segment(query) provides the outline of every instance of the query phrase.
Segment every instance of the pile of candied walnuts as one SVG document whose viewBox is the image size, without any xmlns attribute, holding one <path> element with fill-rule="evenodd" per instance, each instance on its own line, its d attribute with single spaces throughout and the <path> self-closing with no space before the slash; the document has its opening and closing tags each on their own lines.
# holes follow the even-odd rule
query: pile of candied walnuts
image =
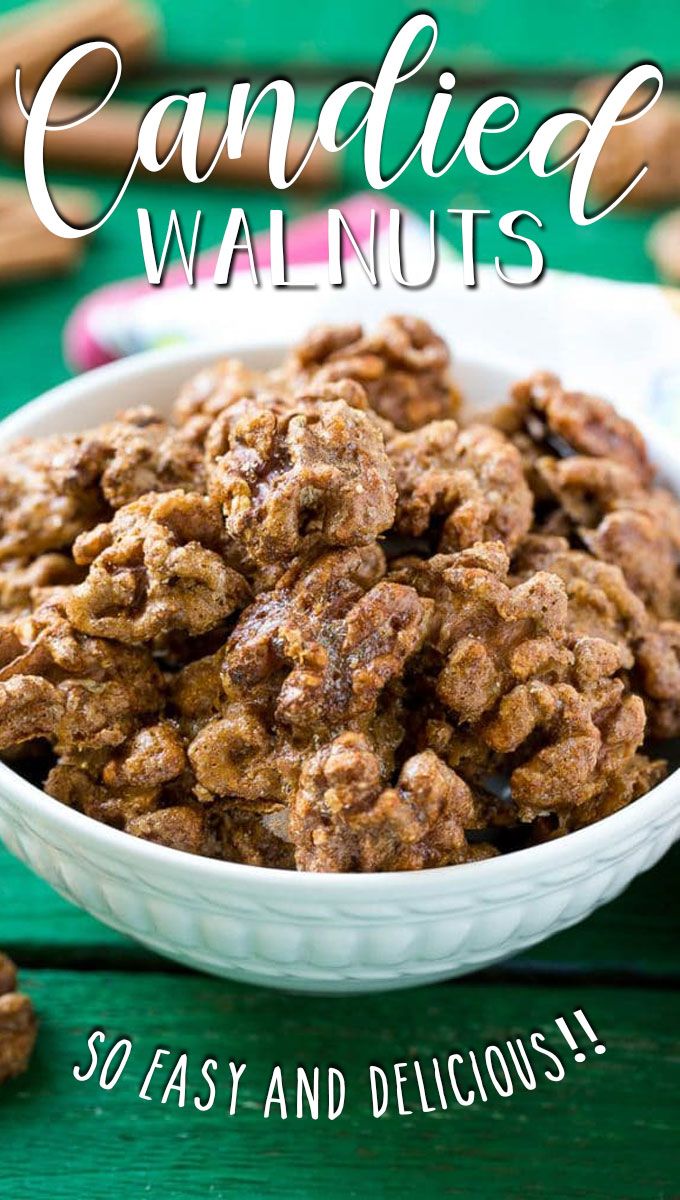
<svg viewBox="0 0 680 1200">
<path fill-rule="evenodd" d="M 0 1085 L 21 1074 L 27 1069 L 34 1047 L 38 1030 L 38 1024 L 30 998 L 18 990 L 16 968 L 12 960 L 0 951 Z"/>
<path fill-rule="evenodd" d="M 231 360 L 202 371 L 177 398 L 172 423 L 144 407 L 88 432 L 22 442 L 0 461 L 0 743 L 5 759 L 66 805 L 130 834 L 185 851 L 250 864 L 316 871 L 411 870 L 476 860 L 571 832 L 622 808 L 663 778 L 666 763 L 648 757 L 648 742 L 680 734 L 680 623 L 676 623 L 680 506 L 654 479 L 640 432 L 603 401 L 566 390 L 548 373 L 518 383 L 497 411 L 465 420 L 464 402 L 451 382 L 446 344 L 421 320 L 391 316 L 366 336 L 358 326 L 317 328 L 275 370 L 259 373 Z"/>
</svg>

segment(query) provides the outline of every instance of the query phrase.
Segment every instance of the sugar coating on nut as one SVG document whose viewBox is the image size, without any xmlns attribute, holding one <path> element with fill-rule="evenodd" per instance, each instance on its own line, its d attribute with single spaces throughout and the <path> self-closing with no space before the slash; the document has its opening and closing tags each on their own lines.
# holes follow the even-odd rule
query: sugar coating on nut
<svg viewBox="0 0 680 1200">
<path fill-rule="evenodd" d="M 479 851 L 469 846 L 465 831 L 478 825 L 474 798 L 469 786 L 429 750 L 407 759 L 394 786 L 386 786 L 381 761 L 362 735 L 346 732 L 307 761 L 291 809 L 291 831 L 296 847 L 296 862 L 299 869 L 317 871 L 373 871 L 410 870 L 462 862 L 479 857 Z"/>
<path fill-rule="evenodd" d="M 651 481 L 653 474 L 642 435 L 630 421 L 623 417 L 605 400 L 588 394 L 564 389 L 557 376 L 546 372 L 538 372 L 527 379 L 519 382 L 512 388 L 509 403 L 498 410 L 496 420 L 501 428 L 513 433 L 524 429 L 535 442 L 551 445 L 551 438 L 559 452 L 565 450 L 595 457 L 610 458 L 631 469 L 645 485 Z"/>
<path fill-rule="evenodd" d="M 79 537 L 74 546 L 75 561 L 90 568 L 84 581 L 73 589 L 66 603 L 67 615 L 77 629 L 90 634 L 126 642 L 145 642 L 176 629 L 195 636 L 212 629 L 246 602 L 250 591 L 244 578 L 226 563 L 223 552 L 223 530 L 218 507 L 205 497 L 190 493 L 173 492 L 163 495 L 150 494 L 118 511 L 111 522 Z"/>
<path fill-rule="evenodd" d="M 225 646 L 221 665 L 222 697 L 214 699 L 215 710 L 190 743 L 188 754 L 199 783 L 211 793 L 251 799 L 262 797 L 283 799 L 288 795 L 306 754 L 335 731 L 359 727 L 379 741 L 386 757 L 393 753 L 395 736 L 394 703 L 385 701 L 390 687 L 400 681 L 407 663 L 423 643 L 430 606 L 410 588 L 384 580 L 384 558 L 375 545 L 325 553 L 309 565 L 299 564 L 290 570 L 272 591 L 259 596 L 243 614 Z M 186 714 L 187 689 L 182 688 L 177 700 Z"/>
<path fill-rule="evenodd" d="M 311 331 L 294 352 L 288 365 L 288 373 L 296 381 L 307 379 L 316 384 L 349 378 L 362 384 L 375 411 L 398 429 L 407 430 L 418 428 L 433 420 L 455 416 L 461 401 L 449 374 L 450 358 L 447 346 L 425 321 L 413 317 L 393 316 L 384 319 L 372 334 L 364 335 L 360 325 L 322 326 Z"/>
<path fill-rule="evenodd" d="M 326 547 L 355 545 L 371 541 L 393 524 L 396 492 L 380 429 L 365 414 L 339 400 L 277 414 L 264 406 L 252 405 L 229 430 L 228 449 L 209 468 L 209 491 L 222 507 L 228 534 L 242 545 L 249 558 L 257 564 L 277 563 Z"/>
<path fill-rule="evenodd" d="M 0 457 L 0 560 L 18 558 L 32 559 L 47 551 L 67 549 L 78 535 L 105 517 L 107 512 L 133 501 L 146 492 L 202 487 L 203 469 L 201 451 L 182 431 L 174 430 L 149 407 L 125 412 L 116 421 L 81 434 L 61 435 L 17 443 Z"/>
<path fill-rule="evenodd" d="M 439 531 L 438 548 L 443 551 L 464 549 L 478 542 L 500 540 L 510 549 L 530 529 L 534 499 L 525 480 L 521 457 L 517 449 L 501 432 L 481 425 L 459 431 L 454 421 L 434 421 L 414 432 L 397 435 L 388 443 L 388 452 L 395 472 L 398 495 L 395 529 L 399 533 L 420 537 L 435 529 Z"/>
<path fill-rule="evenodd" d="M 419 595 L 430 598 L 435 605 L 428 632 L 429 643 L 439 659 L 435 690 L 440 700 L 461 722 L 475 721 L 490 711 L 513 682 L 545 675 L 551 677 L 563 670 L 569 656 L 564 637 L 567 615 L 567 598 L 563 583 L 553 574 L 539 571 L 528 580 L 512 588 L 508 575 L 509 561 L 502 543 L 485 543 L 451 556 L 440 555 L 428 560 L 406 559 L 393 565 L 393 577 L 414 587 Z"/>
<path fill-rule="evenodd" d="M 157 712 L 162 706 L 162 679 L 153 659 L 144 649 L 84 635 L 72 626 L 66 614 L 70 592 L 67 588 L 40 606 L 32 615 L 19 619 L 0 631 L 0 745 L 5 749 L 14 748 L 33 739 L 46 739 L 59 753 L 78 748 L 98 749 L 120 745 L 148 714 Z"/>
<path fill-rule="evenodd" d="M 195 375 L 182 387 L 173 408 L 174 417 L 180 425 L 186 425 L 197 419 L 204 419 L 205 429 L 221 413 L 232 405 L 245 399 L 252 399 L 268 385 L 266 373 L 251 370 L 238 360 L 226 359 L 205 368 Z"/>
<path fill-rule="evenodd" d="M 224 672 L 229 685 L 252 695 L 255 688 L 265 689 L 273 696 L 276 719 L 288 727 L 332 726 L 371 710 L 388 681 L 399 675 L 409 657 L 419 648 L 425 635 L 430 605 L 419 598 L 413 588 L 382 579 L 383 561 L 376 547 L 328 553 L 308 567 L 294 568 L 273 591 L 259 598 L 239 622 L 225 649 Z"/>
</svg>

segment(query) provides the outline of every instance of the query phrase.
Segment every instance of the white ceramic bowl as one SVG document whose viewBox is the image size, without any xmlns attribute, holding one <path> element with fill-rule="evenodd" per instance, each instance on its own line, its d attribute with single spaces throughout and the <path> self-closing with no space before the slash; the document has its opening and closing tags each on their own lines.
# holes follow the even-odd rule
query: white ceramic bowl
<svg viewBox="0 0 680 1200">
<path fill-rule="evenodd" d="M 680 789 L 676 773 L 631 806 L 597 824 L 553 842 L 480 863 L 403 874 L 365 875 L 306 875 L 207 860 L 156 846 L 109 828 L 59 804 L 0 763 L 0 834 L 10 849 L 67 898 L 106 923 L 168 957 L 219 975 L 289 990 L 347 993 L 411 986 L 469 972 L 513 954 L 578 921 L 622 891 L 635 875 L 656 863 L 680 833 Z M 20 410 L 0 426 L 2 444 L 21 435 L 73 430 L 100 422 L 122 407 L 147 402 L 166 410 L 181 383 L 219 352 L 193 347 L 144 354 L 70 382 Z M 510 376 L 504 369 L 462 362 L 456 373 L 466 396 L 485 408 L 505 394 Z M 652 449 L 667 478 L 680 490 L 680 455 L 665 439 L 652 441 Z M 239 355 L 254 365 L 268 366 L 278 355 L 270 348 Z"/>
</svg>

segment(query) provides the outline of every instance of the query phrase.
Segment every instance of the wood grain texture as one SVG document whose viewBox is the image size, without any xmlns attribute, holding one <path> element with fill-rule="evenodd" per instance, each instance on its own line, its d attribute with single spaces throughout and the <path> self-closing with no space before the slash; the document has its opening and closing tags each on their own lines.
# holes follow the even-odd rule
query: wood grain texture
<svg viewBox="0 0 680 1200">
<path fill-rule="evenodd" d="M 94 973 L 38 972 L 25 978 L 44 1023 L 31 1073 L 0 1093 L 3 1186 L 6 1196 L 36 1199 L 160 1196 L 170 1200 L 225 1200 L 232 1197 L 436 1197 L 518 1200 L 548 1196 L 566 1200 L 669 1200 L 678 1193 L 674 1151 L 676 1080 L 671 1067 L 678 1052 L 676 995 L 647 989 L 612 993 L 608 989 L 492 988 L 464 982 L 397 995 L 343 999 L 293 998 L 200 978 L 164 976 L 116 976 Z M 518 1090 L 511 1097 L 423 1114 L 412 1081 L 404 1091 L 413 1116 L 371 1117 L 368 1065 L 441 1058 L 540 1030 L 548 1034 L 556 1016 L 579 1005 L 606 1043 L 606 1054 L 577 1066 L 564 1051 L 565 1079 L 558 1084 L 539 1078 L 535 1091 Z M 337 1065 L 346 1075 L 347 1103 L 337 1122 L 261 1116 L 267 1084 L 275 1064 L 293 1072 L 298 1064 Z M 125 1072 L 112 1092 L 72 1079 L 72 1065 L 89 1063 L 85 1040 L 93 1028 L 101 1028 L 110 1040 L 127 1035 L 134 1045 Z M 158 1045 L 189 1055 L 189 1100 L 185 1108 L 137 1098 L 141 1082 Z M 190 1107 L 206 1055 L 219 1061 L 217 1105 L 207 1114 Z M 228 1117 L 228 1059 L 246 1063 L 236 1116 Z M 461 1081 L 470 1087 L 472 1073 L 461 1068 Z"/>
</svg>

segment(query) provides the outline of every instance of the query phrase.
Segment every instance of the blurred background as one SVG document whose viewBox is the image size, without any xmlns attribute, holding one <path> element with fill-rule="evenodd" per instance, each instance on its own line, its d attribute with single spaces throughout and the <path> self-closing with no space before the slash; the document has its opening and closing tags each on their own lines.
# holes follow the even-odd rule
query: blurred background
<svg viewBox="0 0 680 1200">
<path fill-rule="evenodd" d="M 0 0 L 0 80 L 7 88 L 16 54 L 24 65 L 36 58 L 36 45 L 49 62 L 68 45 L 99 32 L 122 46 L 126 72 L 117 96 L 136 105 L 135 117 L 164 92 L 207 88 L 211 110 L 225 112 L 231 81 L 248 77 L 256 84 L 282 74 L 296 82 L 301 117 L 315 115 L 324 96 L 344 78 L 372 77 L 397 27 L 418 8 L 402 0 L 282 5 L 279 0 L 156 0 L 142 9 L 134 0 L 80 0 L 26 5 Z M 440 24 L 436 54 L 412 84 L 397 89 L 386 137 L 387 160 L 398 161 L 409 134 L 421 124 L 442 66 L 452 67 L 458 79 L 452 131 L 463 128 L 475 104 L 489 94 L 508 91 L 520 102 L 521 120 L 503 145 L 503 155 L 549 113 L 573 103 L 585 80 L 616 75 L 640 60 L 656 61 L 665 73 L 667 93 L 680 86 L 680 6 L 673 0 L 579 0 L 568 5 L 547 5 L 540 0 L 439 0 L 429 8 Z M 197 206 L 205 212 L 204 247 L 219 243 L 230 206 L 243 206 L 253 231 L 267 226 L 272 203 L 298 217 L 365 188 L 358 144 L 351 146 L 339 177 L 316 188 L 277 194 L 264 181 L 214 182 L 197 188 L 177 180 L 136 178 L 114 217 L 89 241 L 77 263 L 48 248 L 41 257 L 25 223 L 10 217 L 16 194 L 5 183 L 22 178 L 20 147 L 7 115 L 12 99 L 8 91 L 0 117 L 0 336 L 5 352 L 1 412 L 7 412 L 70 373 L 62 351 L 62 327 L 77 303 L 95 288 L 144 271 L 135 209 L 147 206 L 162 229 L 173 206 L 191 222 Z M 659 279 L 659 265 L 650 258 L 648 234 L 661 212 L 678 201 L 680 145 L 677 108 L 664 115 L 669 127 L 649 127 L 660 193 L 645 198 L 645 206 L 626 208 L 586 229 L 573 225 L 567 211 L 568 175 L 538 182 L 525 166 L 497 179 L 481 179 L 463 160 L 441 181 L 428 180 L 416 167 L 405 174 L 388 197 L 419 212 L 466 206 L 489 208 L 496 214 L 521 207 L 537 212 L 545 226 L 540 238 L 548 266 L 640 282 Z M 103 204 L 121 178 L 122 170 L 88 156 L 73 166 L 54 165 L 49 179 L 87 192 L 70 198 L 76 209 Z M 483 263 L 501 251 L 512 262 L 512 249 L 501 247 L 496 220 L 479 226 L 478 257 Z M 456 245 L 456 226 L 442 223 L 442 232 Z M 37 261 L 23 262 L 28 242 Z M 525 260 L 526 250 L 517 246 L 516 261 Z"/>
</svg>

